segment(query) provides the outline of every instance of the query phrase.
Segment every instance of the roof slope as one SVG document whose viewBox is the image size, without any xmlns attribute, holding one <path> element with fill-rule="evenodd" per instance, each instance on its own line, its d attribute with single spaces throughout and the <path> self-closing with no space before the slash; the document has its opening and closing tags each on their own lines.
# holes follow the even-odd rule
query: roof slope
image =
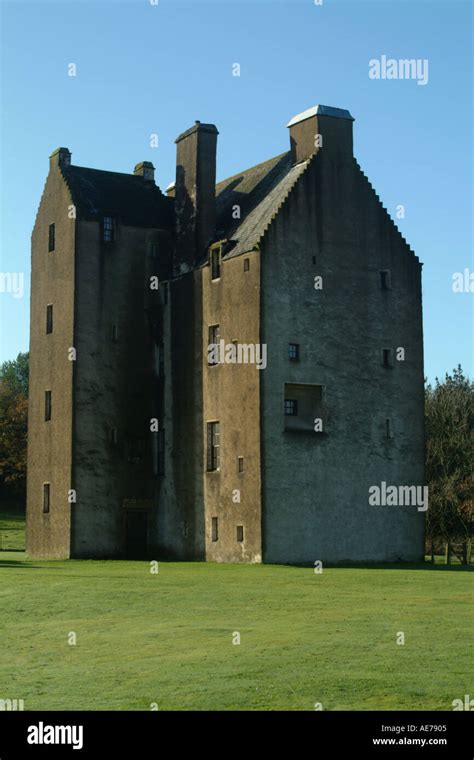
<svg viewBox="0 0 474 760">
<path fill-rule="evenodd" d="M 233 176 L 217 184 L 216 188 L 217 236 L 228 240 L 225 257 L 232 257 L 251 250 L 256 247 L 270 223 L 296 182 L 305 170 L 310 160 L 306 160 L 292 167 L 290 151 Z M 236 205 L 240 207 L 240 219 L 233 219 L 233 210 Z"/>
<path fill-rule="evenodd" d="M 114 215 L 124 225 L 140 227 L 170 227 L 173 219 L 173 202 L 161 193 L 160 189 L 152 182 L 145 181 L 144 177 L 71 165 L 61 170 L 71 192 L 74 203 L 79 210 L 81 218 L 95 221 L 107 214 Z"/>
</svg>

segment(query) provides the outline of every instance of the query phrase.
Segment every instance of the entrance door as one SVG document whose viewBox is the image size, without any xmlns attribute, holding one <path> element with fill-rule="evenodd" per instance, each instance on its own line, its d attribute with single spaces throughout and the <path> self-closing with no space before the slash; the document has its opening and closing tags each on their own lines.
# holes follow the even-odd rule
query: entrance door
<svg viewBox="0 0 474 760">
<path fill-rule="evenodd" d="M 146 558 L 147 552 L 148 515 L 146 511 L 127 511 L 126 516 L 126 537 L 125 542 L 126 556 L 131 559 L 141 559 Z"/>
</svg>

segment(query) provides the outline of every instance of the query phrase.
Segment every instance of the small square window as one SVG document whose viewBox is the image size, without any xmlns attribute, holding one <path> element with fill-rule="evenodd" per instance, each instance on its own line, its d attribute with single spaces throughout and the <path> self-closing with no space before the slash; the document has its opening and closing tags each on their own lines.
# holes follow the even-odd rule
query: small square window
<svg viewBox="0 0 474 760">
<path fill-rule="evenodd" d="M 238 525 L 237 527 L 236 525 L 237 541 L 238 542 L 243 542 L 244 540 L 244 529 L 242 525 Z"/>
<path fill-rule="evenodd" d="M 381 270 L 380 272 L 380 276 L 381 288 L 384 290 L 388 290 L 391 288 L 390 277 L 390 271 L 388 270 Z"/>
<path fill-rule="evenodd" d="M 244 272 L 245 272 L 249 271 L 250 267 L 250 260 L 247 258 L 245 258 L 244 261 Z"/>
<path fill-rule="evenodd" d="M 382 351 L 382 363 L 385 368 L 391 368 L 393 365 L 392 353 L 392 349 L 388 348 L 384 348 Z"/>
<path fill-rule="evenodd" d="M 110 443 L 111 441 L 112 445 L 116 445 L 117 443 L 118 438 L 117 433 L 117 429 L 115 428 L 111 428 L 110 431 Z"/>
<path fill-rule="evenodd" d="M 47 390 L 46 392 L 45 390 L 45 421 L 49 421 L 51 420 L 52 408 L 52 394 L 51 390 Z"/>
<path fill-rule="evenodd" d="M 312 262 L 315 266 L 316 262 L 316 256 L 312 256 Z"/>
<path fill-rule="evenodd" d="M 115 221 L 113 217 L 109 216 L 104 216 L 103 221 L 103 242 L 114 242 L 115 238 Z"/>
<path fill-rule="evenodd" d="M 218 541 L 218 518 L 216 517 L 212 517 L 212 525 L 211 529 L 212 533 L 212 541 L 214 542 Z"/>
<path fill-rule="evenodd" d="M 44 483 L 43 486 L 43 513 L 49 513 L 50 511 L 50 483 Z"/>
<path fill-rule="evenodd" d="M 293 343 L 289 343 L 288 346 L 288 356 L 291 361 L 295 361 L 299 360 L 299 344 Z"/>
<path fill-rule="evenodd" d="M 393 438 L 393 434 L 392 421 L 390 418 L 387 418 L 385 422 L 385 435 L 387 439 L 389 439 Z"/>
<path fill-rule="evenodd" d="M 284 410 L 285 416 L 297 416 L 298 412 L 298 407 L 297 400 L 293 399 L 285 399 L 284 404 Z"/>
<path fill-rule="evenodd" d="M 53 331 L 53 306 L 54 305 L 51 304 L 47 305 L 46 322 L 46 333 L 50 335 Z"/>
<path fill-rule="evenodd" d="M 110 338 L 112 342 L 118 342 L 118 327 L 115 323 L 110 326 Z"/>
<path fill-rule="evenodd" d="M 238 472 L 239 474 L 244 472 L 244 458 L 240 456 L 238 458 Z"/>
<path fill-rule="evenodd" d="M 49 225 L 48 238 L 48 252 L 53 252 L 55 249 L 55 224 L 53 223 Z"/>
<path fill-rule="evenodd" d="M 153 261 L 157 261 L 158 257 L 158 243 L 154 242 L 155 243 L 151 243 L 149 249 L 150 257 Z"/>
<path fill-rule="evenodd" d="M 212 280 L 216 280 L 220 278 L 221 270 L 221 245 L 211 249 L 210 257 L 211 255 L 211 276 Z"/>
</svg>

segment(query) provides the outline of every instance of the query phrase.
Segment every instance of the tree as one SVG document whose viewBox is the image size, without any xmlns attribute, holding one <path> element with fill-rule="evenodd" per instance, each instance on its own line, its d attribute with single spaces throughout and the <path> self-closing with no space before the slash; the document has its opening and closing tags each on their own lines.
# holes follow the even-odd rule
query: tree
<svg viewBox="0 0 474 760">
<path fill-rule="evenodd" d="M 464 376 L 462 369 L 459 365 L 450 376 L 447 372 L 443 384 L 436 378 L 435 388 L 427 384 L 425 402 L 426 458 L 427 476 L 430 498 L 430 505 L 427 515 L 427 532 L 430 539 L 442 538 L 447 544 L 448 559 L 450 543 L 460 539 L 464 544 L 463 559 L 468 561 L 474 522 L 474 487 L 472 475 L 472 467 L 474 460 L 474 383 Z"/>
<path fill-rule="evenodd" d="M 28 353 L 20 353 L 16 360 L 3 362 L 0 366 L 0 485 L 9 487 L 19 494 L 24 495 L 26 483 L 28 391 Z"/>
</svg>

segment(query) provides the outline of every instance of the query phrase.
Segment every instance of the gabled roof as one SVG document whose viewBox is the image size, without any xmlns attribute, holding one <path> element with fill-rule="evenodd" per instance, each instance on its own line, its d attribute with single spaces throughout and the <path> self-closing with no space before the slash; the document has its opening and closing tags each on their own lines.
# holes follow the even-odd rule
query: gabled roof
<svg viewBox="0 0 474 760">
<path fill-rule="evenodd" d="M 217 218 L 216 222 L 217 238 L 229 240 L 224 258 L 232 257 L 251 250 L 257 246 L 264 233 L 297 180 L 304 172 L 310 160 L 306 160 L 292 167 L 289 151 L 235 175 L 216 184 L 216 206 Z M 240 219 L 232 218 L 236 206 L 240 206 Z"/>
<path fill-rule="evenodd" d="M 97 221 L 105 215 L 113 215 L 124 225 L 140 227 L 156 227 L 171 228 L 173 216 L 173 201 L 162 194 L 160 189 L 152 182 L 146 181 L 142 176 L 99 170 L 71 165 L 61 170 L 72 195 L 73 201 L 79 211 L 79 216 L 83 219 Z"/>
</svg>

